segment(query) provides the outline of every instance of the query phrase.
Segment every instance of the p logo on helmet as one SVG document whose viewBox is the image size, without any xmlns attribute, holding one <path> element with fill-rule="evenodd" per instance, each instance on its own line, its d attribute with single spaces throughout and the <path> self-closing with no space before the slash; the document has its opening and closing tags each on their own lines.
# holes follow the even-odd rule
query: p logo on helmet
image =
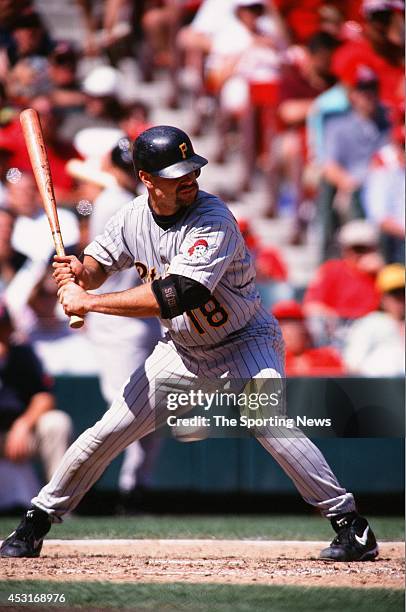
<svg viewBox="0 0 406 612">
<path fill-rule="evenodd" d="M 133 162 L 137 174 L 141 170 L 155 176 L 170 179 L 180 178 L 192 172 L 196 172 L 208 163 L 207 159 L 195 153 L 191 140 L 185 132 L 176 127 L 163 125 L 150 128 L 141 133 L 135 141 L 133 147 Z"/>
<path fill-rule="evenodd" d="M 179 148 L 182 154 L 182 158 L 185 159 L 187 159 L 187 154 L 188 148 L 186 143 L 184 142 L 179 145 Z"/>
</svg>

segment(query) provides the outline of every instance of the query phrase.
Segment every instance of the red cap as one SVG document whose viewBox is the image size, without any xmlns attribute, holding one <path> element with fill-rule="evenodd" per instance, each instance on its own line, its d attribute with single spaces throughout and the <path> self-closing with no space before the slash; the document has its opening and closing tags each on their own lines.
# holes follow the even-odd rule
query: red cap
<svg viewBox="0 0 406 612">
<path fill-rule="evenodd" d="M 286 300 L 276 303 L 272 308 L 272 312 L 275 317 L 279 320 L 288 319 L 301 320 L 305 319 L 304 314 L 302 307 L 299 303 L 294 300 Z"/>
</svg>

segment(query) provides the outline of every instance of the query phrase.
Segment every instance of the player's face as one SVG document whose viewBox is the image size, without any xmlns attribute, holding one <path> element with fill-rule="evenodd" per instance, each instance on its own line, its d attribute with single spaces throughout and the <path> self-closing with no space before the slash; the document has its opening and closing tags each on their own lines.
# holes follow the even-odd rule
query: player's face
<svg viewBox="0 0 406 612">
<path fill-rule="evenodd" d="M 197 178 L 200 173 L 200 169 L 177 179 L 167 179 L 150 175 L 146 175 L 146 180 L 143 180 L 143 173 L 140 174 L 141 179 L 147 187 L 154 207 L 158 208 L 161 214 L 173 214 L 182 208 L 188 207 L 195 201 L 198 190 Z"/>
</svg>

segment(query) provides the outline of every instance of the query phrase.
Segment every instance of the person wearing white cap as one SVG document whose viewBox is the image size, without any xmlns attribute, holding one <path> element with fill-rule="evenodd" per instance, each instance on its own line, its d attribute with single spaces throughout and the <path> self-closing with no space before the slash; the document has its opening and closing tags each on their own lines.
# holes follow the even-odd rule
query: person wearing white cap
<svg viewBox="0 0 406 612">
<path fill-rule="evenodd" d="M 117 96 L 119 92 L 118 88 L 119 84 L 119 72 L 115 69 L 109 66 L 98 66 L 91 71 L 83 81 L 82 89 L 86 95 L 97 97 L 112 97 Z"/>
<path fill-rule="evenodd" d="M 315 335 L 321 340 L 336 341 L 343 336 L 348 323 L 363 316 L 379 308 L 380 294 L 375 283 L 376 275 L 383 264 L 383 260 L 378 250 L 378 233 L 375 227 L 365 220 L 355 220 L 343 225 L 338 237 L 343 257 L 324 262 L 316 271 L 308 287 L 304 297 L 305 315 L 312 318 L 312 328 Z"/>
<path fill-rule="evenodd" d="M 213 37 L 210 51 L 207 61 L 207 78 L 214 90 L 220 92 L 220 106 L 225 112 L 240 116 L 247 106 L 249 99 L 249 89 L 248 84 L 250 80 L 269 81 L 277 77 L 279 68 L 279 59 L 276 51 L 284 46 L 284 40 L 278 24 L 268 10 L 268 4 L 263 0 L 258 1 L 248 0 L 234 0 L 234 16 L 225 22 L 223 27 L 219 29 Z"/>
<path fill-rule="evenodd" d="M 380 309 L 370 313 L 354 322 L 349 331 L 344 353 L 345 360 L 350 371 L 356 375 L 381 377 L 404 376 L 405 368 L 405 353 L 404 349 L 405 335 L 405 267 L 400 264 L 391 264 L 384 267 L 377 276 L 376 284 L 382 295 Z"/>
<path fill-rule="evenodd" d="M 70 113 L 63 122 L 60 128 L 60 133 L 63 138 L 68 141 L 72 141 L 77 133 L 81 130 L 93 127 L 112 128 L 116 128 L 118 120 L 122 117 L 122 108 L 119 100 L 120 80 L 120 75 L 119 71 L 109 66 L 98 66 L 91 71 L 84 79 L 82 83 L 82 91 L 85 95 L 85 106 L 82 110 Z"/>
</svg>

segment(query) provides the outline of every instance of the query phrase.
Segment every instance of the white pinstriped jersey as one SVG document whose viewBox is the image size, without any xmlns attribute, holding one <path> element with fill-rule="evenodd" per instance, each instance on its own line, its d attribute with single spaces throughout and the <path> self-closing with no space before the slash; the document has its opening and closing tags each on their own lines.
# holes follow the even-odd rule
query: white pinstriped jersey
<svg viewBox="0 0 406 612">
<path fill-rule="evenodd" d="M 186 211 L 183 217 L 167 229 L 163 229 L 155 222 L 149 206 L 147 193 L 137 197 L 109 220 L 103 234 L 96 237 L 84 252 L 100 262 L 108 274 L 135 266 L 143 282 L 149 282 L 172 273 L 194 279 L 209 289 L 212 295 L 211 299 L 203 306 L 171 319 L 161 321 L 175 343 L 184 347 L 204 347 L 218 345 L 244 333 L 249 335 L 275 335 L 277 323 L 263 308 L 255 285 L 255 272 L 252 261 L 236 222 L 226 205 L 218 197 L 199 190 L 196 200 Z"/>
</svg>

